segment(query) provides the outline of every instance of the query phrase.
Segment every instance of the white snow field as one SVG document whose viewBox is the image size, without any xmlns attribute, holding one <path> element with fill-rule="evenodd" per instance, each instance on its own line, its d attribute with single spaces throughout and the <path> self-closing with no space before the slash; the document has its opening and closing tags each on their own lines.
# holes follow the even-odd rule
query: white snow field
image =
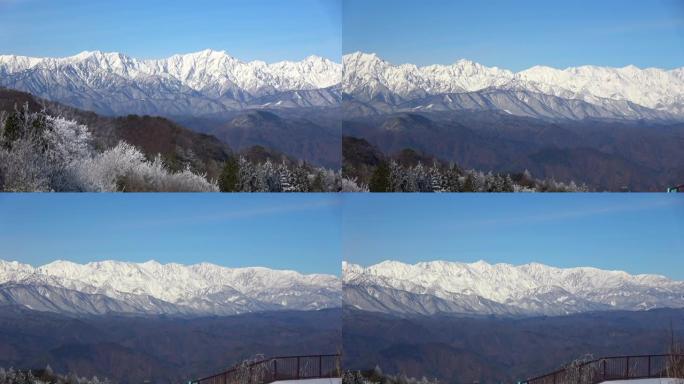
<svg viewBox="0 0 684 384">
<path fill-rule="evenodd" d="M 684 383 L 684 379 L 672 378 L 652 378 L 648 379 L 636 379 L 624 380 L 606 381 L 600 384 L 661 384 L 680 384 Z"/>
<path fill-rule="evenodd" d="M 341 378 L 319 378 L 315 379 L 290 380 L 278 381 L 273 382 L 273 384 L 295 384 L 299 383 L 306 384 L 341 384 Z"/>
</svg>

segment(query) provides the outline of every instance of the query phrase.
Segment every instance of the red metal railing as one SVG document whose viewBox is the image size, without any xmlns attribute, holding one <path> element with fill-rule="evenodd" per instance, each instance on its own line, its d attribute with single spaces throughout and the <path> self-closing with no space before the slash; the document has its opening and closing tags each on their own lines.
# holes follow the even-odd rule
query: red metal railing
<svg viewBox="0 0 684 384">
<path fill-rule="evenodd" d="M 192 381 L 191 384 L 266 384 L 281 380 L 294 380 L 320 378 L 332 378 L 341 377 L 341 362 L 340 355 L 310 355 L 306 356 L 298 356 L 276 357 L 237 366 L 227 371 L 214 375 Z"/>
<path fill-rule="evenodd" d="M 677 377 L 684 378 L 682 367 L 684 367 L 684 355 L 666 354 L 654 355 L 618 356 L 600 358 L 564 368 L 551 373 L 528 379 L 522 383 L 527 384 L 596 384 L 606 381 L 632 379 Z"/>
</svg>

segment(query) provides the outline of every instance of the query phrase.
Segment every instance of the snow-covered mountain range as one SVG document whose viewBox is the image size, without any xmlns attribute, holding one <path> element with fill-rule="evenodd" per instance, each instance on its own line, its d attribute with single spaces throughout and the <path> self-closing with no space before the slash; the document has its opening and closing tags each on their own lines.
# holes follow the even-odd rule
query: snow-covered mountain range
<svg viewBox="0 0 684 384">
<path fill-rule="evenodd" d="M 393 65 L 374 54 L 357 52 L 343 56 L 344 68 L 342 90 L 354 100 L 366 104 L 371 111 L 382 112 L 399 110 L 428 112 L 458 110 L 496 110 L 515 115 L 549 118 L 580 119 L 591 118 L 684 120 L 684 67 L 671 70 L 652 68 L 641 69 L 634 66 L 619 68 L 592 66 L 571 67 L 563 70 L 542 66 L 536 66 L 520 72 L 485 66 L 468 60 L 459 60 L 451 65 L 432 65 L 420 67 L 412 64 Z"/>
<path fill-rule="evenodd" d="M 36 268 L 30 265 L 0 260 L 0 305 L 19 305 L 35 310 L 74 314 L 104 314 L 109 313 L 162 314 L 188 316 L 211 315 L 229 315 L 252 312 L 286 309 L 297 310 L 315 310 L 341 306 L 341 281 L 335 276 L 318 274 L 304 275 L 294 271 L 266 269 L 261 267 L 239 268 L 228 268 L 206 263 L 191 265 L 163 264 L 153 261 L 138 263 L 107 261 L 78 264 L 66 261 L 56 261 Z"/>
<path fill-rule="evenodd" d="M 120 53 L 84 52 L 66 58 L 39 58 L 0 54 L 0 86 L 25 91 L 46 99 L 108 115 L 147 114 L 170 116 L 204 116 L 252 108 L 275 109 L 338 106 L 342 92 L 351 104 L 360 103 L 363 107 L 349 109 L 355 113 L 381 113 L 399 111 L 430 112 L 476 110 L 494 110 L 508 114 L 548 119 L 610 119 L 684 121 L 684 67 L 671 70 L 652 68 L 642 69 L 632 66 L 617 68 L 586 66 L 562 69 L 538 66 L 519 72 L 486 66 L 467 60 L 460 60 L 451 65 L 434 65 L 419 67 L 412 64 L 394 65 L 372 54 L 358 52 L 344 56 L 342 64 L 313 55 L 299 62 L 286 61 L 269 64 L 262 61 L 243 62 L 222 51 L 205 50 L 163 59 L 141 60 Z"/>
<path fill-rule="evenodd" d="M 535 263 L 517 266 L 506 264 L 490 264 L 486 262 L 464 263 L 441 261 L 423 262 L 412 265 L 394 261 L 386 261 L 366 268 L 353 264 L 343 262 L 344 304 L 357 309 L 405 315 L 412 314 L 430 315 L 440 313 L 525 316 L 532 315 L 558 315 L 591 311 L 616 310 L 644 310 L 663 307 L 684 308 L 684 282 L 676 281 L 657 275 L 631 275 L 622 271 L 610 271 L 587 267 L 562 269 Z"/>
<path fill-rule="evenodd" d="M 0 54 L 0 86 L 24 91 L 54 101 L 108 115 L 140 114 L 177 115 L 195 116 L 249 108 L 272 108 L 321 107 L 337 105 L 342 72 L 342 65 L 317 56 L 311 56 L 299 62 L 285 61 L 269 64 L 262 61 L 243 62 L 222 51 L 204 50 L 204 51 L 155 60 L 141 60 L 118 53 L 106 53 L 98 51 L 88 51 L 64 58 L 39 58 Z"/>
</svg>

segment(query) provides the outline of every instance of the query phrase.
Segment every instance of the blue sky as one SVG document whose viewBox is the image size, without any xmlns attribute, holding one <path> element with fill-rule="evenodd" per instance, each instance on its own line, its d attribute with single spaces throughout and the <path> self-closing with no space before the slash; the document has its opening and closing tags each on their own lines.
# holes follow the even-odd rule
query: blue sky
<svg viewBox="0 0 684 384">
<path fill-rule="evenodd" d="M 226 50 L 229 54 L 244 60 L 257 59 L 272 62 L 283 60 L 299 60 L 314 54 L 339 61 L 341 49 L 341 0 L 200 0 L 196 1 L 176 0 L 100 0 L 94 1 L 72 0 L 0 0 L 0 54 L 16 54 L 34 56 L 68 56 L 87 50 L 118 51 L 138 58 L 161 58 L 177 53 L 188 53 L 205 49 Z"/>
<path fill-rule="evenodd" d="M 449 195 L 415 194 L 379 196 L 346 194 L 343 200 L 342 238 L 343 248 L 342 255 L 345 260 L 363 265 L 369 265 L 390 259 L 411 263 L 434 260 L 473 262 L 481 259 L 491 263 L 504 262 L 515 265 L 536 262 L 559 267 L 592 266 L 600 268 L 625 270 L 631 273 L 657 273 L 684 281 L 684 196 L 673 194 L 459 194 Z"/>
<path fill-rule="evenodd" d="M 263 266 L 279 269 L 291 269 L 306 273 L 326 273 L 339 275 L 341 259 L 339 195 L 296 194 L 292 195 L 220 194 L 1 194 L 0 199 L 0 259 L 39 265 L 59 259 L 83 262 L 102 260 L 119 260 L 141 262 L 153 259 L 163 263 L 172 262 L 187 264 L 207 262 L 230 267 Z"/>
<path fill-rule="evenodd" d="M 343 0 L 343 53 L 358 51 L 373 52 L 396 64 L 408 62 L 419 65 L 434 64 L 450 64 L 463 57 L 490 66 L 497 66 L 513 70 L 525 69 L 535 65 L 545 65 L 561 68 L 588 64 L 620 67 L 630 64 L 645 67 L 671 68 L 684 66 L 684 0 L 575 0 L 569 1 L 523 0 L 516 1 L 502 0 L 467 1 L 439 0 Z"/>
</svg>

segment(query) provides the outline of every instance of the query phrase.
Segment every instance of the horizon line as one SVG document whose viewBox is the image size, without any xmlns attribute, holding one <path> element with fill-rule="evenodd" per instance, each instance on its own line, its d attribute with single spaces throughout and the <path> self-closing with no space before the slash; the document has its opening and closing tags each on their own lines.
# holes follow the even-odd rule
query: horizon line
<svg viewBox="0 0 684 384">
<path fill-rule="evenodd" d="M 669 68 L 652 66 L 642 67 L 632 64 L 627 64 L 621 67 L 613 66 L 608 66 L 593 64 L 585 64 L 570 66 L 563 68 L 542 64 L 537 64 L 521 70 L 513 70 L 496 65 L 487 65 L 475 60 L 468 59 L 463 57 L 457 58 L 453 62 L 447 63 L 443 63 L 443 62 L 421 65 L 406 61 L 397 64 L 397 63 L 386 59 L 381 55 L 376 52 L 370 52 L 357 50 L 355 51 L 342 54 L 343 59 L 349 56 L 360 54 L 374 56 L 380 60 L 394 67 L 399 67 L 407 65 L 416 67 L 421 69 L 433 66 L 437 66 L 448 67 L 457 64 L 461 61 L 465 61 L 475 63 L 491 69 L 496 69 L 508 71 L 515 74 L 539 67 L 544 68 L 549 68 L 562 71 L 573 69 L 588 67 L 594 67 L 616 69 L 624 69 L 632 67 L 641 70 L 647 70 L 652 69 L 664 71 L 674 71 L 680 69 L 684 69 L 684 65 Z"/>
<path fill-rule="evenodd" d="M 631 273 L 623 269 L 607 269 L 591 266 L 560 267 L 539 262 L 533 261 L 521 264 L 515 264 L 503 262 L 491 262 L 481 259 L 473 262 L 453 261 L 443 259 L 439 259 L 423 261 L 418 261 L 413 263 L 390 259 L 386 259 L 379 262 L 368 265 L 363 265 L 345 260 L 342 261 L 342 264 L 349 264 L 359 266 L 365 269 L 385 263 L 397 263 L 405 265 L 416 266 L 419 264 L 423 264 L 441 262 L 453 264 L 470 265 L 482 263 L 492 266 L 505 265 L 503 266 L 519 267 L 533 265 L 540 265 L 546 267 L 564 270 L 577 269 L 592 269 L 607 272 L 619 272 L 624 273 L 630 276 L 654 276 L 663 277 L 673 281 L 683 281 L 666 275 L 655 273 Z"/>
<path fill-rule="evenodd" d="M 123 264 L 132 264 L 138 266 L 145 264 L 157 264 L 161 266 L 175 265 L 179 265 L 184 267 L 188 267 L 204 265 L 209 265 L 232 270 L 249 269 L 265 269 L 273 271 L 288 272 L 294 272 L 305 276 L 318 275 L 333 276 L 338 277 L 334 274 L 318 272 L 310 273 L 301 272 L 294 269 L 282 269 L 263 266 L 228 267 L 228 266 L 207 262 L 202 262 L 190 264 L 186 264 L 177 262 L 167 262 L 165 263 L 152 259 L 142 262 L 109 259 L 101 260 L 95 260 L 82 263 L 64 259 L 56 259 L 47 263 L 39 265 L 35 265 L 31 263 L 25 263 L 18 260 L 9 260 L 0 258 L 0 263 L 17 264 L 25 266 L 29 266 L 35 269 L 38 269 L 54 263 L 68 263 L 82 266 L 86 266 L 92 264 L 104 263 L 109 262 Z"/>
<path fill-rule="evenodd" d="M 225 49 L 218 50 L 211 48 L 204 48 L 206 49 L 183 53 L 175 53 L 167 56 L 155 57 L 139 57 L 127 54 L 122 51 L 92 50 L 83 50 L 72 55 L 60 56 L 41 56 L 25 55 L 9 53 L 0 53 L 0 57 L 16 57 L 34 59 L 53 59 L 60 60 L 76 58 L 79 56 L 83 56 L 97 54 L 117 54 L 122 56 L 140 61 L 158 61 L 172 58 L 178 56 L 186 56 L 199 54 L 207 52 L 215 53 L 219 53 L 244 63 L 251 63 L 260 62 L 269 65 L 284 63 L 296 63 L 304 61 L 311 58 L 318 58 L 330 61 L 336 64 L 342 64 L 330 58 L 323 56 L 314 54 L 310 54 L 298 60 L 283 60 L 267 62 L 267 61 L 258 59 L 250 60 L 243 60 L 231 54 Z"/>
</svg>

